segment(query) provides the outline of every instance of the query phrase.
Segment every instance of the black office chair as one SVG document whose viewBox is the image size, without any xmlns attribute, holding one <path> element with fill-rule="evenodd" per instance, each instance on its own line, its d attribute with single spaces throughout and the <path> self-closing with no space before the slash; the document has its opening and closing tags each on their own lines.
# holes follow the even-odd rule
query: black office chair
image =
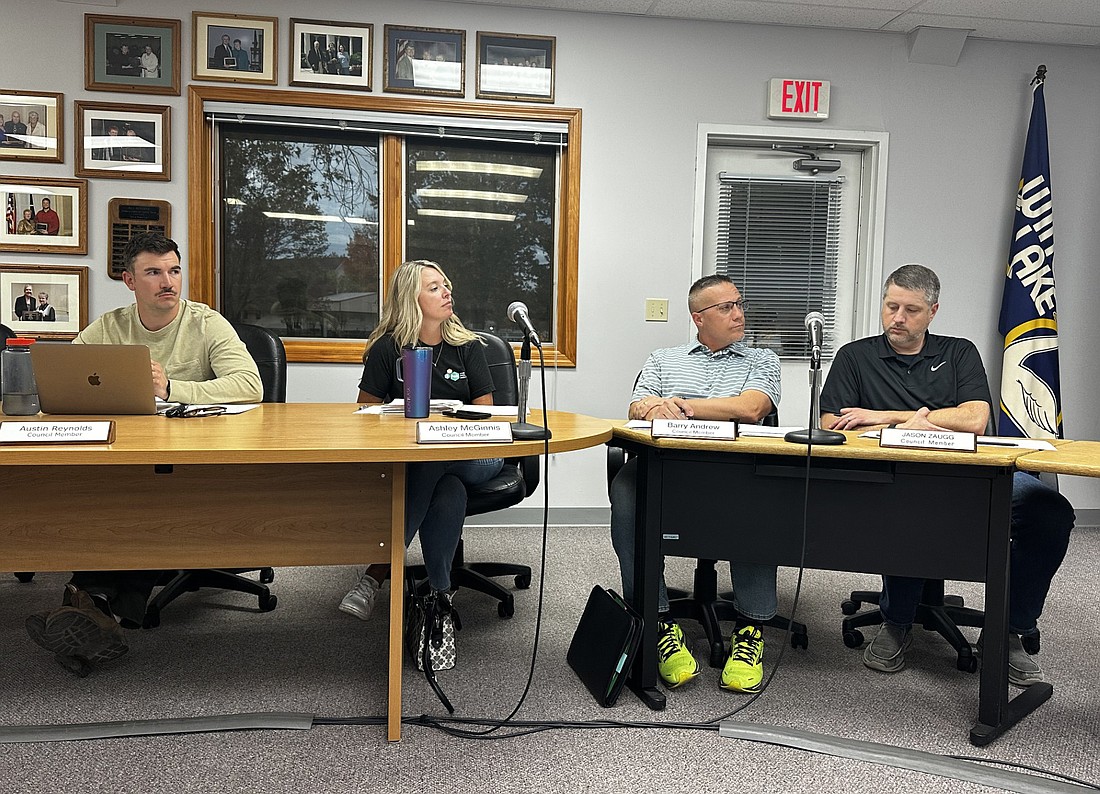
<svg viewBox="0 0 1100 794">
<path fill-rule="evenodd" d="M 143 628 L 159 627 L 161 610 L 183 593 L 196 591 L 201 588 L 214 588 L 252 594 L 258 597 L 260 612 L 272 611 L 277 605 L 277 598 L 265 584 L 272 582 L 275 574 L 271 567 L 256 569 L 191 569 L 168 572 L 162 580 L 163 586 L 149 602 L 143 623 Z M 266 329 L 256 325 L 233 323 L 234 328 L 257 364 L 264 390 L 264 402 L 286 402 L 286 358 L 284 348 L 280 338 Z M 253 570 L 259 570 L 259 581 L 240 575 Z"/>
<path fill-rule="evenodd" d="M 968 672 L 977 672 L 978 661 L 970 642 L 959 630 L 960 626 L 984 628 L 984 611 L 966 607 L 962 597 L 955 595 L 945 595 L 945 580 L 926 578 L 914 623 L 939 634 L 956 650 L 956 668 Z M 881 624 L 883 620 L 880 608 L 857 614 L 863 604 L 879 605 L 881 596 L 881 591 L 852 591 L 847 599 L 841 603 L 841 611 L 847 616 L 842 623 L 843 643 L 850 648 L 860 648 L 866 639 L 858 628 Z M 1022 645 L 1029 654 L 1037 654 L 1041 646 L 1040 633 L 1021 637 Z M 1053 488 L 1058 489 L 1057 475 L 1043 473 L 1039 478 Z M 992 433 L 992 423 L 987 431 Z"/>
<path fill-rule="evenodd" d="M 914 623 L 941 634 L 956 651 L 958 669 L 968 672 L 977 671 L 978 662 L 970 642 L 959 630 L 959 626 L 984 627 L 984 611 L 966 607 L 962 598 L 955 595 L 945 595 L 945 581 L 941 579 L 926 579 Z M 856 615 L 863 603 L 879 605 L 881 591 L 853 591 L 841 605 L 842 613 L 848 616 L 842 622 L 843 643 L 850 648 L 857 648 L 863 645 L 865 638 L 859 627 L 878 625 L 884 621 L 878 608 Z"/>
<path fill-rule="evenodd" d="M 519 503 L 535 490 L 539 482 L 539 456 L 506 458 L 502 470 L 491 480 L 476 486 L 467 486 L 467 517 L 504 509 Z M 520 589 L 530 588 L 532 573 L 530 566 L 506 562 L 467 562 L 464 558 L 464 545 L 461 539 L 452 562 L 451 577 L 452 587 L 473 589 L 499 599 L 498 612 L 501 618 L 511 618 L 515 611 L 513 594 L 509 589 L 494 581 L 493 577 L 513 576 L 515 586 Z M 478 332 L 488 345 L 484 350 L 494 385 L 494 402 L 499 405 L 515 405 L 518 400 L 518 381 L 514 352 L 509 343 L 494 334 Z M 418 589 L 426 587 L 426 572 L 423 565 L 410 566 L 411 575 L 419 582 Z"/>
<path fill-rule="evenodd" d="M 741 616 L 733 604 L 733 592 L 717 593 L 717 560 L 699 558 L 693 576 L 693 588 L 691 592 L 675 588 L 668 588 L 670 616 L 677 619 L 689 619 L 701 622 L 710 647 L 709 665 L 720 669 L 725 663 L 727 652 L 725 638 L 720 625 L 720 621 L 735 621 Z M 790 627 L 792 648 L 808 648 L 808 636 L 805 624 L 777 615 L 762 624 L 785 631 Z M 612 480 L 626 462 L 625 451 L 620 447 L 608 446 L 608 484 L 609 494 Z M 761 425 L 778 426 L 778 412 L 774 409 L 761 421 Z"/>
</svg>

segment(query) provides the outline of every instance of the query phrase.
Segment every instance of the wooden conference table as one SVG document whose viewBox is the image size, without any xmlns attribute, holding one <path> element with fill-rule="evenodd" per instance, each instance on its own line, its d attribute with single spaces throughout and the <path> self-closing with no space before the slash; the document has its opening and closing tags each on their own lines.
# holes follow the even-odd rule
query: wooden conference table
<svg viewBox="0 0 1100 794">
<path fill-rule="evenodd" d="M 353 404 L 265 404 L 239 415 L 176 419 L 154 416 L 115 416 L 115 440 L 112 444 L 0 446 L 0 489 L 29 503 L 53 505 L 46 518 L 5 511 L 0 517 L 0 556 L 5 570 L 32 571 L 211 568 L 391 563 L 390 599 L 388 739 L 400 739 L 404 558 L 404 503 L 405 463 L 542 454 L 544 441 L 416 445 L 415 422 L 398 415 L 357 414 Z M 553 436 L 548 449 L 555 454 L 597 445 L 611 438 L 609 421 L 551 410 L 547 416 Z M 44 420 L 105 419 L 54 415 Z M 535 411 L 529 421 L 542 424 L 542 413 Z"/>
<path fill-rule="evenodd" d="M 981 445 L 976 453 L 883 448 L 851 431 L 844 446 L 814 446 L 811 466 L 807 470 L 807 446 L 777 439 L 742 437 L 735 441 L 653 439 L 648 431 L 616 426 L 612 443 L 638 456 L 636 539 L 635 601 L 646 626 L 629 685 L 652 708 L 664 708 L 664 694 L 656 687 L 656 592 L 661 554 L 799 566 L 803 561 L 803 514 L 807 472 L 809 505 L 804 564 L 811 568 L 985 582 L 985 647 L 979 687 L 978 718 L 969 735 L 973 743 L 986 745 L 1051 696 L 1050 683 L 1035 684 L 1009 701 L 1007 670 L 1008 577 L 1011 489 L 1016 460 L 1031 450 Z"/>
</svg>

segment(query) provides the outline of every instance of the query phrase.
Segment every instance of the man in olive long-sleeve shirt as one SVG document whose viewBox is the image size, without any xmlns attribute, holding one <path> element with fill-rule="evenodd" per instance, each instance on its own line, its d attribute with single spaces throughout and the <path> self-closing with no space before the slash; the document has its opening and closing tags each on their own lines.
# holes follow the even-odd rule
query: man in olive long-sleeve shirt
<svg viewBox="0 0 1100 794">
<path fill-rule="evenodd" d="M 135 304 L 106 313 L 81 332 L 73 342 L 84 344 L 147 344 L 151 355 L 151 391 L 160 399 L 189 403 L 249 403 L 263 401 L 263 386 L 255 363 L 229 322 L 206 305 L 181 299 L 182 269 L 177 245 L 160 234 L 140 234 L 130 240 L 124 253 L 124 282 L 135 294 Z M 74 658 L 81 663 L 110 661 L 128 650 L 119 624 L 137 629 L 142 623 L 148 598 L 163 573 L 159 571 L 98 571 L 75 572 L 65 591 L 62 608 L 30 615 L 25 623 L 31 640 L 64 660 Z"/>
</svg>

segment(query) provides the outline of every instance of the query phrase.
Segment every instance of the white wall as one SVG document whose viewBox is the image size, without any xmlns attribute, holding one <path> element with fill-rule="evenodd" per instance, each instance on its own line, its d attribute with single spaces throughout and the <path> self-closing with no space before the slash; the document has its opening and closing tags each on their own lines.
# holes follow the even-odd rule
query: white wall
<svg viewBox="0 0 1100 794">
<path fill-rule="evenodd" d="M 556 104 L 583 108 L 578 367 L 547 375 L 551 407 L 605 417 L 622 416 L 633 378 L 650 349 L 683 342 L 690 328 L 684 298 L 690 284 L 697 124 L 766 124 L 766 83 L 770 77 L 817 77 L 832 81 L 832 116 L 823 126 L 891 133 L 884 270 L 916 260 L 937 269 L 944 286 L 935 331 L 968 336 L 979 345 L 994 384 L 998 383 L 1000 341 L 995 328 L 1030 101 L 1027 84 L 1040 62 L 1048 66 L 1047 100 L 1055 207 L 1065 435 L 1074 438 L 1100 438 L 1100 366 L 1090 347 L 1100 334 L 1092 274 L 1100 244 L 1100 149 L 1095 142 L 1100 123 L 1100 52 L 1093 48 L 968 41 L 956 67 L 910 64 L 904 35 L 675 21 L 398 0 L 315 0 L 306 6 L 290 0 L 270 0 L 247 10 L 279 17 L 279 87 L 287 87 L 287 21 L 291 16 L 375 24 L 375 86 L 381 94 L 381 30 L 385 23 L 466 29 L 467 33 L 467 98 L 473 100 L 476 30 L 557 36 Z M 172 105 L 173 182 L 92 180 L 88 257 L 6 254 L 0 261 L 89 265 L 91 317 L 129 300 L 129 291 L 106 276 L 106 205 L 111 196 L 168 198 L 173 205 L 175 238 L 186 243 L 185 98 L 88 92 L 83 89 L 83 13 L 182 18 L 184 86 L 191 72 L 191 10 L 210 11 L 210 3 L 121 0 L 114 7 L 43 0 L 0 28 L 0 88 L 65 92 L 66 132 L 64 164 L 1 163 L 2 173 L 73 176 L 73 99 Z M 552 505 L 564 507 L 605 507 L 602 448 L 559 456 L 550 472 Z M 356 394 L 357 366 L 292 365 L 289 399 L 304 401 Z M 1100 482 L 1063 478 L 1062 488 L 1079 509 L 1100 508 Z M 643 323 L 645 297 L 670 298 L 670 323 Z M 807 390 L 803 376 L 784 383 L 787 395 Z"/>
</svg>

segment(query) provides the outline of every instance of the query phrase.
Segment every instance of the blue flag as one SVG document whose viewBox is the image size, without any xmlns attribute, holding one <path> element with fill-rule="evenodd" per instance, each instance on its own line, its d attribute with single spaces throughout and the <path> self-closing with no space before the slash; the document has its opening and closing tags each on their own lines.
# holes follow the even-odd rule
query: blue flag
<svg viewBox="0 0 1100 794">
<path fill-rule="evenodd" d="M 999 332 L 1004 338 L 1000 400 L 997 430 L 999 435 L 1037 438 L 1062 438 L 1062 422 L 1058 354 L 1058 334 L 1054 274 L 1054 234 L 1043 76 L 1045 68 L 1041 67 L 1033 93 L 1033 103 L 1016 203 L 1012 238 L 1000 313 Z"/>
</svg>

